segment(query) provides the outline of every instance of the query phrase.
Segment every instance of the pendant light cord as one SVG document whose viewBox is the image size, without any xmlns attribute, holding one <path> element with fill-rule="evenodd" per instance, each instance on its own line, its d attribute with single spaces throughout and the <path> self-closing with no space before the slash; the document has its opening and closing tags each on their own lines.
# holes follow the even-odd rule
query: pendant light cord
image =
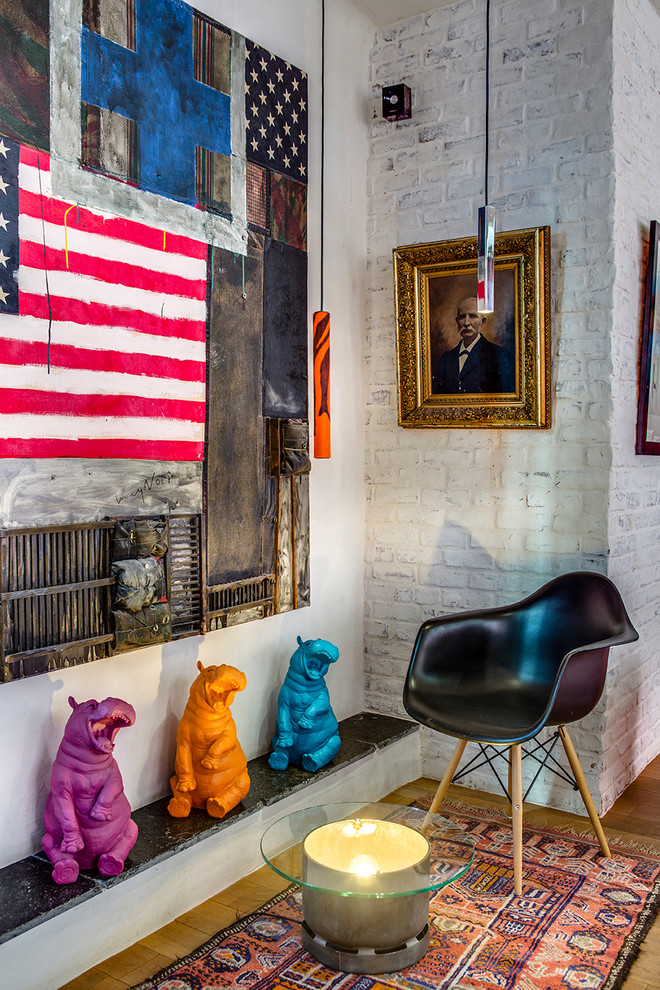
<svg viewBox="0 0 660 990">
<path fill-rule="evenodd" d="M 322 18 L 321 43 L 321 137 L 321 154 L 320 229 L 320 310 L 323 311 L 324 247 L 324 184 L 325 162 L 325 0 L 321 0 Z"/>
<path fill-rule="evenodd" d="M 484 201 L 487 206 L 489 201 L 488 188 L 489 160 L 489 67 L 490 45 L 490 0 L 486 0 L 486 43 L 485 66 L 486 83 L 485 90 L 485 136 Z"/>
</svg>

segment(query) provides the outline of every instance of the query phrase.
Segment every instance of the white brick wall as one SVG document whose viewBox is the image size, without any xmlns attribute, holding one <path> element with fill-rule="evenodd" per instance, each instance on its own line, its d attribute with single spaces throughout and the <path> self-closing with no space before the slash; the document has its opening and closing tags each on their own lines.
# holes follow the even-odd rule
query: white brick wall
<svg viewBox="0 0 660 990">
<path fill-rule="evenodd" d="M 391 251 L 394 246 L 476 234 L 476 214 L 483 197 L 485 42 L 483 3 L 465 0 L 377 32 L 372 55 L 373 113 L 368 180 L 368 288 L 365 363 L 367 526 L 365 661 L 367 702 L 377 710 L 402 713 L 401 690 L 416 628 L 428 616 L 459 609 L 508 603 L 525 595 L 556 574 L 576 568 L 612 572 L 643 638 L 639 646 L 613 650 L 608 696 L 574 733 L 596 804 L 605 810 L 633 775 L 658 752 L 657 721 L 650 696 L 659 593 L 648 586 L 657 575 L 658 471 L 652 458 L 634 458 L 637 344 L 640 322 L 643 229 L 659 190 L 656 141 L 658 86 L 652 83 L 660 24 L 650 0 L 500 0 L 491 11 L 490 197 L 500 230 L 552 225 L 552 337 L 553 425 L 549 431 L 409 430 L 398 428 Z M 413 93 L 413 119 L 395 124 L 380 120 L 380 85 L 407 82 Z M 581 810 L 572 790 L 546 779 L 538 781 L 532 799 Z M 425 772 L 439 777 L 454 741 L 426 733 Z M 477 773 L 465 783 L 492 789 L 490 776 Z M 650 92 L 642 100 L 635 97 L 636 80 Z M 647 141 L 643 161 L 635 153 Z"/>
<path fill-rule="evenodd" d="M 649 227 L 651 219 L 660 219 L 659 175 L 660 139 L 656 125 L 660 116 L 660 71 L 657 58 L 660 41 L 660 19 L 651 0 L 621 0 L 616 4 L 613 29 L 614 75 L 613 122 L 616 188 L 613 244 L 616 267 L 612 359 L 617 372 L 613 382 L 611 502 L 608 521 L 611 552 L 610 575 L 626 592 L 626 599 L 642 639 L 632 665 L 626 656 L 614 656 L 607 688 L 607 718 L 603 746 L 605 754 L 616 753 L 615 759 L 605 761 L 600 783 L 604 804 L 609 804 L 657 752 L 659 731 L 660 655 L 660 509 L 659 505 L 660 463 L 658 457 L 634 456 L 639 347 Z"/>
</svg>

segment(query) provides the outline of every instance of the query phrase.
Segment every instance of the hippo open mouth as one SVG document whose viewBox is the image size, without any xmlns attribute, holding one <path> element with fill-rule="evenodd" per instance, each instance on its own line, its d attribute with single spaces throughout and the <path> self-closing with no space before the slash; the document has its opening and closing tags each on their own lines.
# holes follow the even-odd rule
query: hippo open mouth
<svg viewBox="0 0 660 990">
<path fill-rule="evenodd" d="M 134 720 L 120 710 L 116 710 L 101 718 L 93 721 L 89 722 L 89 728 L 93 743 L 96 749 L 106 752 L 111 752 L 114 747 L 114 739 L 120 728 L 132 725 Z"/>
<path fill-rule="evenodd" d="M 235 694 L 246 687 L 246 677 L 235 669 L 224 665 L 202 668 L 205 675 L 202 685 L 203 697 L 207 704 L 219 715 L 223 709 L 228 709 L 233 700 Z"/>
<path fill-rule="evenodd" d="M 207 688 L 207 700 L 211 708 L 216 709 L 221 709 L 229 707 L 227 703 L 229 698 L 232 693 L 235 693 L 236 689 L 224 690 L 224 691 Z"/>
<path fill-rule="evenodd" d="M 292 656 L 291 665 L 294 670 L 297 666 L 299 671 L 311 681 L 319 681 L 323 679 L 328 670 L 330 665 L 338 659 L 339 651 L 332 643 L 322 639 L 304 642 L 298 637 L 299 650 Z"/>
<path fill-rule="evenodd" d="M 308 677 L 312 679 L 318 679 L 324 676 L 327 672 L 332 659 L 328 654 L 320 653 L 306 657 L 306 672 Z"/>
</svg>

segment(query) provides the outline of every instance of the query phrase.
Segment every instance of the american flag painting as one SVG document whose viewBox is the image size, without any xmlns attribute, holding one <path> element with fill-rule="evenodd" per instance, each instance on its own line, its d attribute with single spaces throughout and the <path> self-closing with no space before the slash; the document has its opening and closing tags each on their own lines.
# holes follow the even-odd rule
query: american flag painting
<svg viewBox="0 0 660 990">
<path fill-rule="evenodd" d="M 195 239 L 165 233 L 141 223 L 98 213 L 51 197 L 49 156 L 4 139 L 0 146 L 0 457 L 96 457 L 194 461 L 203 459 L 206 388 L 206 243 Z"/>
</svg>

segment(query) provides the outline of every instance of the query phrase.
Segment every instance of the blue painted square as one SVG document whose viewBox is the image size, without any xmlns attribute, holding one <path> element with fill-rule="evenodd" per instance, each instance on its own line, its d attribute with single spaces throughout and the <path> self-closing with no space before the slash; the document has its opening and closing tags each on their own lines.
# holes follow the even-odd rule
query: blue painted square
<svg viewBox="0 0 660 990">
<path fill-rule="evenodd" d="M 81 98 L 83 102 L 120 114 L 137 122 L 139 135 L 139 186 L 143 189 L 196 206 L 195 148 L 198 146 L 226 156 L 231 154 L 230 121 L 230 97 L 195 79 L 193 63 L 193 8 L 173 0 L 135 0 L 136 34 L 136 50 L 132 51 L 102 37 L 83 26 L 81 42 L 82 83 Z"/>
</svg>

